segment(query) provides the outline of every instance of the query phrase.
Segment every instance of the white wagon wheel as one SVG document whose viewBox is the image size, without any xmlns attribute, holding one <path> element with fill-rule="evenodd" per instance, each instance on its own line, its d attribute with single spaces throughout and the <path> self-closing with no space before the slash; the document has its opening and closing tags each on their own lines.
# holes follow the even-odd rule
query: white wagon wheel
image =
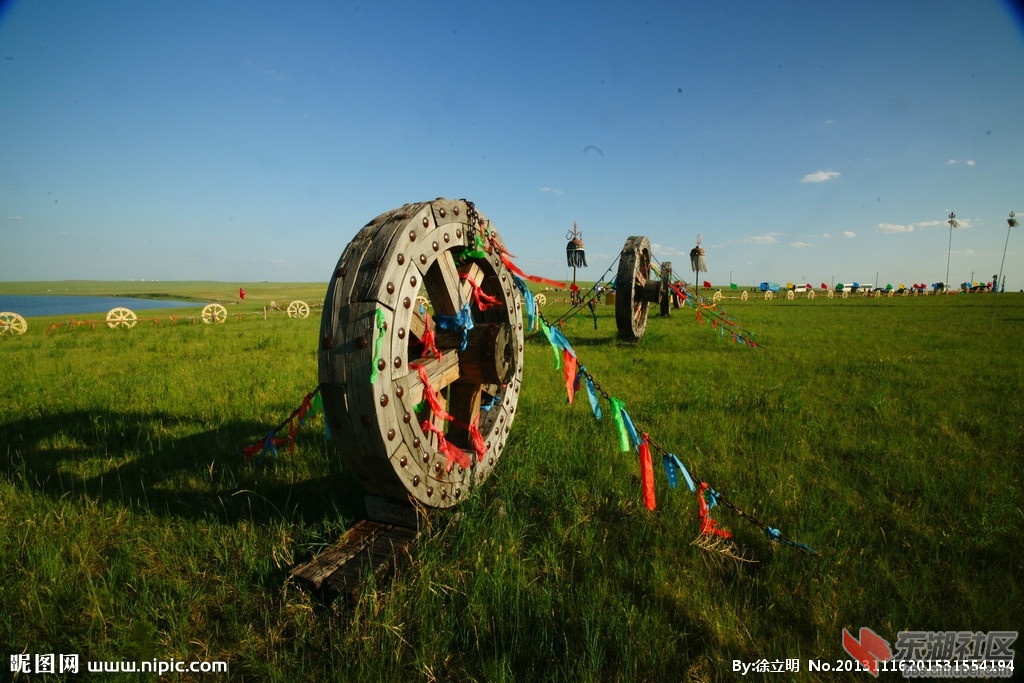
<svg viewBox="0 0 1024 683">
<path fill-rule="evenodd" d="M 832 299 L 833 299 L 835 295 L 833 290 L 829 290 L 827 294 L 827 298 Z"/>
<path fill-rule="evenodd" d="M 764 292 L 764 300 L 769 301 L 773 300 L 774 296 L 774 292 L 773 291 L 769 289 Z"/>
<path fill-rule="evenodd" d="M 545 306 L 547 302 L 546 297 L 543 293 L 539 293 L 534 296 L 535 305 L 539 308 Z"/>
<path fill-rule="evenodd" d="M 13 312 L 0 312 L 0 336 L 5 335 L 17 336 L 25 333 L 27 329 L 27 321 L 20 315 Z"/>
<path fill-rule="evenodd" d="M 712 300 L 716 302 L 720 302 L 722 300 L 723 296 L 721 290 L 717 290 L 713 296 L 712 295 Z"/>
<path fill-rule="evenodd" d="M 795 293 L 792 289 L 787 292 L 786 298 L 791 301 L 795 299 Z"/>
<path fill-rule="evenodd" d="M 743 291 L 740 295 L 740 297 L 741 301 L 747 301 L 749 296 L 747 291 Z"/>
<path fill-rule="evenodd" d="M 816 292 L 812 289 L 807 292 L 807 298 L 811 300 L 813 300 L 816 296 Z"/>
<path fill-rule="evenodd" d="M 205 324 L 217 324 L 224 323 L 227 318 L 227 310 L 222 304 L 212 303 L 207 305 L 202 309 L 201 318 Z"/>
<path fill-rule="evenodd" d="M 631 236 L 626 241 L 620 255 L 616 281 L 616 299 L 615 303 L 616 321 L 619 337 L 624 341 L 638 341 L 645 332 L 648 316 L 648 303 L 660 301 L 661 279 L 651 279 L 651 255 L 649 239 L 645 236 Z"/>
<path fill-rule="evenodd" d="M 310 312 L 310 308 L 308 303 L 302 300 L 295 300 L 290 302 L 287 308 L 288 317 L 293 318 L 300 318 L 304 319 L 309 317 Z"/>
<path fill-rule="evenodd" d="M 137 323 L 137 316 L 133 310 L 123 307 L 116 307 L 107 312 L 106 319 L 106 323 L 109 328 L 114 329 L 118 328 L 129 329 L 135 327 Z"/>
<path fill-rule="evenodd" d="M 406 205 L 376 217 L 355 236 L 342 253 L 328 287 L 321 322 L 319 358 L 320 390 L 333 444 L 367 493 L 434 507 L 451 507 L 489 476 L 501 456 L 515 413 L 522 382 L 523 338 L 523 300 L 516 282 L 500 257 L 500 236 L 488 220 L 467 200 L 437 200 Z M 413 302 L 423 286 L 433 306 L 430 324 L 440 358 L 426 344 L 428 331 Z M 431 394 L 453 419 L 449 420 L 422 404 Z M 491 251 L 482 255 L 477 244 L 478 236 Z"/>
</svg>

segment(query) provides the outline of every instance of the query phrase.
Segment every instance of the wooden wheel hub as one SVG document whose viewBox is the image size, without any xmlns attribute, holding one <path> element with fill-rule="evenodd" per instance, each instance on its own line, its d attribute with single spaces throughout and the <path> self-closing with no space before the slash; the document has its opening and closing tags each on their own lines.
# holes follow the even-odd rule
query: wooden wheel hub
<svg viewBox="0 0 1024 683">
<path fill-rule="evenodd" d="M 498 233 L 486 218 L 465 200 L 440 199 L 401 207 L 376 217 L 355 236 L 341 255 L 327 291 L 321 320 L 320 387 L 332 442 L 368 493 L 398 500 L 412 499 L 430 507 L 450 507 L 487 478 L 501 455 L 514 416 L 522 379 L 523 315 L 521 295 L 493 244 L 500 244 Z M 431 395 L 452 419 L 447 419 L 429 406 Z M 429 299 L 432 313 L 417 303 L 421 296 Z"/>
</svg>

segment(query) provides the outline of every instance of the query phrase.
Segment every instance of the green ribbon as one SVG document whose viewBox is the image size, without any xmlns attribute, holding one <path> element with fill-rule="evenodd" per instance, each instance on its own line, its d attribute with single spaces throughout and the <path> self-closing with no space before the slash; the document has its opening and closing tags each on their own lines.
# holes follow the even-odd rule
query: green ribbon
<svg viewBox="0 0 1024 683">
<path fill-rule="evenodd" d="M 625 424 L 623 416 L 625 409 L 625 401 L 614 397 L 609 397 L 609 401 L 611 405 L 613 419 L 618 432 L 620 451 L 625 452 L 630 451 L 630 437 Z"/>
<path fill-rule="evenodd" d="M 539 325 L 552 347 L 554 354 L 554 368 L 557 369 L 561 367 L 561 348 L 554 337 L 551 330 L 542 317 L 538 316 Z"/>
<path fill-rule="evenodd" d="M 384 309 L 377 308 L 375 312 L 376 314 L 376 324 L 377 334 L 374 345 L 374 352 L 371 364 L 372 365 L 370 378 L 371 384 L 375 383 L 379 373 L 378 366 L 381 355 L 383 341 L 386 330 L 386 323 Z"/>
</svg>

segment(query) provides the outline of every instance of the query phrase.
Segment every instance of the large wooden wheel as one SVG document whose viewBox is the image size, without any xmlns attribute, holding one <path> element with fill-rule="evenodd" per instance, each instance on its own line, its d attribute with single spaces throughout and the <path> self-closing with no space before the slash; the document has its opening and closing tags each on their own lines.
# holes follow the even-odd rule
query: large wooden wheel
<svg viewBox="0 0 1024 683">
<path fill-rule="evenodd" d="M 201 318 L 204 324 L 220 324 L 225 322 L 227 318 L 227 310 L 222 304 L 212 303 L 205 306 L 201 312 Z"/>
<path fill-rule="evenodd" d="M 6 335 L 17 336 L 24 334 L 27 329 L 27 321 L 20 315 L 13 312 L 0 312 L 0 336 Z"/>
<path fill-rule="evenodd" d="M 499 460 L 515 415 L 522 379 L 523 339 L 523 302 L 513 278 L 499 256 L 500 237 L 489 221 L 466 200 L 440 200 L 410 204 L 378 216 L 357 234 L 343 251 L 327 290 L 321 321 L 319 365 L 320 389 L 333 444 L 368 493 L 399 500 L 412 500 L 431 507 L 450 507 L 465 498 L 470 488 L 486 480 Z M 428 324 L 415 302 L 422 293 L 429 297 L 433 310 Z M 429 406 L 429 391 L 453 420 L 445 419 Z M 432 334 L 440 359 L 424 342 Z M 480 243 L 490 252 L 481 254 Z"/>
<path fill-rule="evenodd" d="M 302 300 L 296 300 L 291 302 L 290 302 L 287 308 L 287 315 L 291 318 L 299 318 L 306 319 L 310 314 L 310 308 L 308 303 Z"/>
<path fill-rule="evenodd" d="M 135 327 L 137 323 L 137 315 L 131 309 L 123 307 L 117 307 L 108 311 L 105 319 L 108 327 L 112 329 L 129 329 Z"/>
<path fill-rule="evenodd" d="M 624 341 L 636 341 L 642 338 L 646 328 L 648 313 L 648 303 L 659 301 L 662 282 L 658 279 L 651 279 L 651 263 L 650 242 L 646 236 L 631 236 L 626 241 L 620 255 L 616 281 L 616 320 L 619 337 Z"/>
</svg>

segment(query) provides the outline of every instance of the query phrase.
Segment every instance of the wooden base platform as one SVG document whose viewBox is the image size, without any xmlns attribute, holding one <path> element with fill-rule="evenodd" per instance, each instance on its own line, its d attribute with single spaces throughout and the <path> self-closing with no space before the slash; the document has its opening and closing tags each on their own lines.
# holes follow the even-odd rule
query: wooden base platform
<svg viewBox="0 0 1024 683">
<path fill-rule="evenodd" d="M 377 519 L 360 520 L 337 541 L 319 554 L 291 569 L 288 574 L 331 599 L 342 594 L 350 603 L 358 597 L 363 582 L 370 573 L 380 582 L 386 582 L 400 565 L 409 561 L 411 547 L 419 536 L 417 518 L 413 508 L 407 508 L 408 514 L 401 512 L 404 506 L 396 508 L 384 501 L 384 508 L 391 508 L 391 514 L 385 514 L 380 500 L 371 500 L 368 496 L 367 505 L 368 513 Z"/>
</svg>

